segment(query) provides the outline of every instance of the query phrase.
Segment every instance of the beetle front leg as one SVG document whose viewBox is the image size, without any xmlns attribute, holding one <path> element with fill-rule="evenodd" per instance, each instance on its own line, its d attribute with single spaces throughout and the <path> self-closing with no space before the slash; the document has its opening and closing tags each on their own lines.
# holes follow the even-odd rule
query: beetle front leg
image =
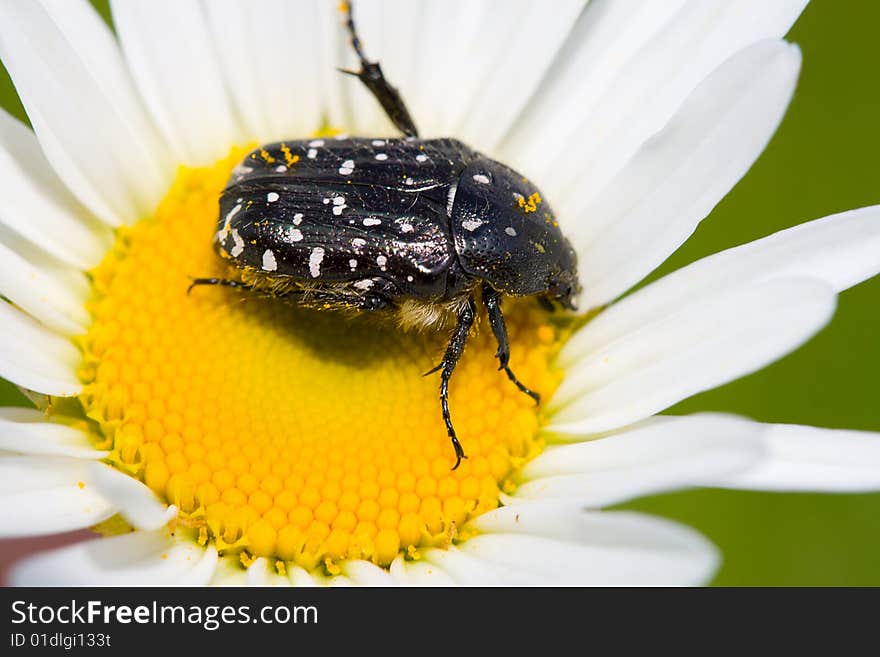
<svg viewBox="0 0 880 657">
<path fill-rule="evenodd" d="M 462 459 L 467 458 L 459 441 L 452 423 L 448 402 L 448 387 L 451 376 L 464 350 L 468 335 L 476 316 L 476 305 L 472 295 L 458 316 L 458 322 L 448 345 L 442 361 L 437 367 L 426 373 L 426 375 L 442 369 L 441 378 L 440 394 L 442 413 L 449 437 L 455 450 L 456 462 L 452 469 L 454 470 L 458 468 Z"/>
<path fill-rule="evenodd" d="M 500 362 L 499 369 L 503 369 L 511 381 L 516 385 L 519 390 L 532 398 L 536 404 L 540 403 L 540 394 L 528 388 L 520 382 L 508 365 L 510 354 L 509 342 L 505 322 L 501 308 L 501 295 L 485 283 L 482 287 L 483 302 L 486 306 L 491 328 L 498 344 L 496 355 Z"/>
</svg>

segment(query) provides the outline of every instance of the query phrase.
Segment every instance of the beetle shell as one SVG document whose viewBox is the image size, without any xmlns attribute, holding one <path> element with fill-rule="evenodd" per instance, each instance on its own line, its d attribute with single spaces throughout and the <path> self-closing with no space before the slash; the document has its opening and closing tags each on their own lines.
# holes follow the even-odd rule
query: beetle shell
<svg viewBox="0 0 880 657">
<path fill-rule="evenodd" d="M 251 152 L 235 170 L 221 198 L 217 241 L 218 251 L 238 268 L 315 283 L 357 282 L 380 278 L 390 282 L 392 295 L 423 299 L 442 299 L 460 287 L 456 254 L 447 214 L 449 191 L 468 162 L 476 157 L 472 150 L 455 140 L 330 138 L 290 141 L 267 145 Z"/>
<path fill-rule="evenodd" d="M 495 289 L 509 295 L 535 295 L 545 293 L 562 281 L 568 285 L 576 270 L 576 254 L 568 240 L 563 236 L 552 209 L 536 187 L 520 174 L 499 162 L 485 158 L 476 158 L 464 169 L 460 177 L 450 219 L 459 261 L 464 271 L 473 277 L 490 282 Z"/>
</svg>

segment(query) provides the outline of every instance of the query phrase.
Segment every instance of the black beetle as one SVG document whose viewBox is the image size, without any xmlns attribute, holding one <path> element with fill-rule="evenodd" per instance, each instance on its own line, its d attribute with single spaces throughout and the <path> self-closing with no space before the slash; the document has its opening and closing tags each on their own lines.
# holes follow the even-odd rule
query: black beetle
<svg viewBox="0 0 880 657">
<path fill-rule="evenodd" d="M 539 402 L 539 395 L 523 386 L 508 366 L 509 346 L 501 305 L 502 295 L 535 296 L 552 310 L 552 301 L 571 309 L 578 286 L 575 251 L 561 232 L 552 211 L 536 187 L 522 175 L 452 139 L 421 140 L 401 96 L 385 79 L 378 63 L 366 61 L 354 25 L 349 2 L 347 23 L 353 46 L 361 62 L 361 72 L 352 72 L 368 87 L 406 138 L 380 139 L 344 137 L 288 141 L 266 145 L 251 152 L 235 170 L 221 197 L 216 249 L 240 272 L 241 280 L 198 278 L 190 285 L 215 284 L 267 292 L 313 308 L 393 312 L 404 327 L 439 327 L 451 316 L 457 321 L 442 362 L 427 374 L 442 370 L 440 393 L 442 413 L 456 456 L 455 470 L 465 455 L 454 430 L 448 407 L 448 384 L 476 317 L 478 289 L 497 342 L 500 367 L 520 390 Z"/>
</svg>

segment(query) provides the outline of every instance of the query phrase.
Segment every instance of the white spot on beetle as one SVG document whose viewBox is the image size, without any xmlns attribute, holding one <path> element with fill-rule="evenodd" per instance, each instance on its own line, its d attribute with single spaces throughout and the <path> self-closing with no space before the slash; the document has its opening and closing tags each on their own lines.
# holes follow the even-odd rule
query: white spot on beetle
<svg viewBox="0 0 880 657">
<path fill-rule="evenodd" d="M 323 204 L 325 204 L 325 205 L 330 203 L 330 199 L 325 197 L 324 199 L 323 197 Z"/>
<path fill-rule="evenodd" d="M 232 217 L 234 217 L 237 213 L 241 211 L 243 205 L 239 204 L 231 209 L 227 214 L 225 218 L 225 222 L 227 223 L 231 221 Z"/>
<path fill-rule="evenodd" d="M 338 171 L 342 175 L 348 175 L 352 173 L 354 169 L 354 160 L 348 159 L 343 162 Z"/>
<path fill-rule="evenodd" d="M 484 222 L 478 219 L 473 219 L 471 220 L 466 220 L 462 222 L 462 227 L 471 232 L 475 230 L 481 226 Z"/>
<path fill-rule="evenodd" d="M 371 279 L 362 279 L 364 280 L 356 281 L 353 285 L 354 287 L 362 291 L 366 291 L 372 288 L 375 282 Z"/>
<path fill-rule="evenodd" d="M 231 233 L 234 243 L 234 245 L 229 254 L 233 257 L 238 257 L 244 250 L 245 244 L 243 239 L 238 232 L 237 229 L 233 229 Z"/>
<path fill-rule="evenodd" d="M 344 205 L 345 203 L 345 197 L 340 195 L 333 198 L 333 204 L 336 205 Z"/>
<path fill-rule="evenodd" d="M 266 249 L 263 255 L 262 260 L 262 269 L 266 271 L 277 271 L 277 262 L 274 254 L 271 249 Z"/>
<path fill-rule="evenodd" d="M 363 225 L 366 226 L 374 226 L 379 225 L 383 222 L 380 219 L 376 218 L 365 218 L 363 221 Z"/>
<path fill-rule="evenodd" d="M 383 255 L 379 255 L 376 259 L 377 264 L 379 265 L 381 270 L 384 271 L 386 270 L 387 261 L 387 257 Z"/>
<path fill-rule="evenodd" d="M 378 139 L 374 139 L 376 140 L 372 140 L 371 144 L 374 146 L 384 146 L 386 142 L 384 140 Z"/>
<path fill-rule="evenodd" d="M 406 185 L 413 185 L 415 181 L 414 180 L 412 177 L 407 177 L 404 182 L 405 182 Z"/>
<path fill-rule="evenodd" d="M 505 233 L 511 237 L 515 237 L 517 234 L 516 230 L 512 227 L 509 227 L 505 228 Z"/>
<path fill-rule="evenodd" d="M 272 202 L 276 202 L 280 197 L 278 193 L 274 192 L 269 192 L 267 195 L 267 202 L 272 203 Z"/>
<path fill-rule="evenodd" d="M 314 278 L 320 277 L 320 266 L 323 260 L 326 251 L 321 247 L 316 247 L 312 249 L 309 258 L 309 267 L 310 275 Z"/>
<path fill-rule="evenodd" d="M 407 277 L 407 281 L 409 282 L 413 282 L 414 279 L 412 275 L 408 275 Z"/>
<path fill-rule="evenodd" d="M 325 141 L 322 139 L 316 139 L 318 140 L 313 140 L 308 143 L 308 146 L 313 147 L 321 147 L 325 145 Z"/>
<path fill-rule="evenodd" d="M 384 153 L 378 153 L 375 155 L 375 159 L 379 161 L 384 161 L 388 159 L 388 155 Z"/>
<path fill-rule="evenodd" d="M 239 165 L 234 168 L 232 173 L 233 177 L 236 181 L 243 178 L 254 170 L 252 167 L 241 165 Z"/>
<path fill-rule="evenodd" d="M 356 268 L 358 263 L 356 259 L 350 259 L 349 262 L 349 266 L 353 272 Z"/>
<path fill-rule="evenodd" d="M 332 212 L 334 216 L 340 216 L 345 208 L 348 206 L 344 205 L 334 205 L 332 209 Z"/>
<path fill-rule="evenodd" d="M 288 229 L 288 236 L 291 242 L 300 242 L 303 238 L 303 234 L 299 229 L 295 228 Z"/>
<path fill-rule="evenodd" d="M 293 221 L 294 225 L 300 225 L 303 219 L 303 214 L 301 213 L 296 213 L 293 218 Z"/>
<path fill-rule="evenodd" d="M 474 181 L 483 184 L 488 184 L 492 181 L 489 177 L 483 174 L 476 174 L 472 176 Z"/>
<path fill-rule="evenodd" d="M 274 170 L 277 172 L 282 173 L 287 171 L 287 166 L 283 164 L 276 166 Z"/>
<path fill-rule="evenodd" d="M 409 233 L 414 232 L 414 229 L 412 225 L 408 223 L 403 223 L 400 228 L 402 233 Z"/>
<path fill-rule="evenodd" d="M 317 155 L 317 149 L 313 148 L 310 148 L 307 153 L 307 158 L 311 159 L 315 159 Z"/>
<path fill-rule="evenodd" d="M 421 153 L 416 156 L 415 160 L 421 163 L 425 162 L 428 160 L 428 156 L 422 153 Z"/>
<path fill-rule="evenodd" d="M 447 214 L 451 219 L 455 199 L 457 191 L 457 182 L 451 185 L 447 194 Z"/>
<path fill-rule="evenodd" d="M 354 238 L 352 241 L 353 246 L 358 247 L 362 247 L 366 245 L 367 244 L 366 240 L 365 240 L 361 238 Z"/>
</svg>

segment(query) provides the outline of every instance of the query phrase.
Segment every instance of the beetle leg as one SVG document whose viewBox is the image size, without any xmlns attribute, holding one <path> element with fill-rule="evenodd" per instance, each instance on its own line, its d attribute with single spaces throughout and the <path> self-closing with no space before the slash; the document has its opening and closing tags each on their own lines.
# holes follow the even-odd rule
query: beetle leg
<svg viewBox="0 0 880 657">
<path fill-rule="evenodd" d="M 368 61 L 363 51 L 353 18 L 352 2 L 345 3 L 346 19 L 346 25 L 350 35 L 351 44 L 360 61 L 361 71 L 352 71 L 343 69 L 339 71 L 358 77 L 380 104 L 391 122 L 405 135 L 409 137 L 418 137 L 418 131 L 398 90 L 389 83 L 385 77 L 378 62 L 372 62 Z"/>
<path fill-rule="evenodd" d="M 441 363 L 427 374 L 441 370 L 440 398 L 443 418 L 456 455 L 456 462 L 452 469 L 454 470 L 458 468 L 462 459 L 467 458 L 459 441 L 452 423 L 448 402 L 448 386 L 452 373 L 464 350 L 468 335 L 476 316 L 476 305 L 474 299 L 470 297 L 458 316 L 458 322 L 448 345 Z"/>
<path fill-rule="evenodd" d="M 486 306 L 491 328 L 498 344 L 496 355 L 500 362 L 499 369 L 503 369 L 511 381 L 516 385 L 519 390 L 532 398 L 536 404 L 540 403 L 540 395 L 527 387 L 520 382 L 508 365 L 510 353 L 508 336 L 506 326 L 501 308 L 501 295 L 485 283 L 482 287 L 482 295 L 483 301 Z"/>
<path fill-rule="evenodd" d="M 539 304 L 542 308 L 548 312 L 553 313 L 556 311 L 556 307 L 553 304 L 547 297 L 543 296 L 536 297 Z"/>
<path fill-rule="evenodd" d="M 253 286 L 235 280 L 218 278 L 191 278 L 191 283 L 187 289 L 188 296 L 194 287 L 202 285 L 217 285 L 248 290 L 252 290 Z"/>
<path fill-rule="evenodd" d="M 393 302 L 383 295 L 374 293 L 357 296 L 337 294 L 330 292 L 314 292 L 309 295 L 305 305 L 313 307 L 330 307 L 338 309 L 355 309 L 365 311 L 376 311 L 393 307 Z M 281 298 L 297 299 L 297 295 L 302 298 L 304 293 L 289 293 Z"/>
</svg>

